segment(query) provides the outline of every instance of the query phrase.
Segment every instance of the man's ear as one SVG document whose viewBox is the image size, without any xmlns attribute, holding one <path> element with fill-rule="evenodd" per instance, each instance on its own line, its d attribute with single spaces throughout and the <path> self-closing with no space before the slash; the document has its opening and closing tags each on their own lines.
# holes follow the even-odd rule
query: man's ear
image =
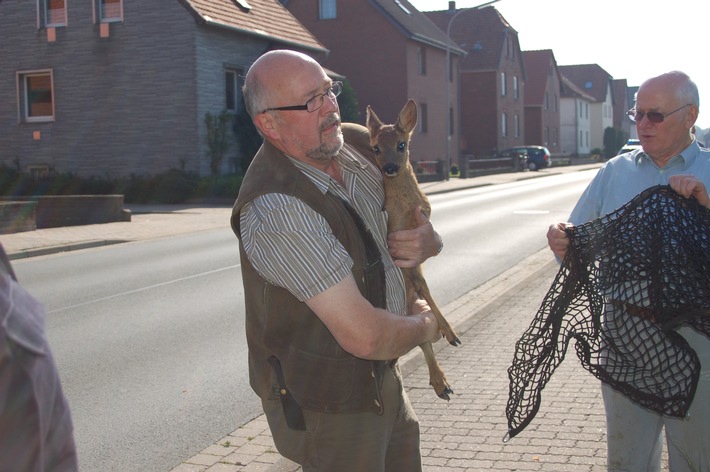
<svg viewBox="0 0 710 472">
<path fill-rule="evenodd" d="M 274 140 L 278 137 L 277 124 L 275 119 L 270 113 L 266 112 L 257 115 L 253 121 L 255 126 L 260 131 L 262 135 L 269 139 Z"/>
<path fill-rule="evenodd" d="M 687 117 L 687 123 L 689 123 L 688 129 L 689 128 L 690 129 L 696 123 L 699 113 L 699 108 L 695 105 L 691 105 L 688 112 Z"/>
</svg>

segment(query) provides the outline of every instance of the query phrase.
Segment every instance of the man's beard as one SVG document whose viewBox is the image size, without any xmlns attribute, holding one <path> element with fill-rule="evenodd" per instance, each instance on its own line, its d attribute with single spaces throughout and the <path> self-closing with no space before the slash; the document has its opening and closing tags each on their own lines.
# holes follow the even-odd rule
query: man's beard
<svg viewBox="0 0 710 472">
<path fill-rule="evenodd" d="M 322 142 L 319 146 L 310 150 L 305 155 L 312 160 L 322 162 L 332 160 L 340 151 L 344 144 L 344 140 L 342 130 L 339 130 L 334 140 Z M 336 113 L 325 120 L 321 126 L 321 132 L 336 123 L 340 122 L 340 116 Z"/>
</svg>

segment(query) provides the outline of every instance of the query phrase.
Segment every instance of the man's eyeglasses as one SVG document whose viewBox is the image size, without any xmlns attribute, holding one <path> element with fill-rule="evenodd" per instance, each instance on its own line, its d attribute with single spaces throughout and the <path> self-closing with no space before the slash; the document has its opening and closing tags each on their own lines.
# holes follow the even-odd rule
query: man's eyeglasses
<svg viewBox="0 0 710 472">
<path fill-rule="evenodd" d="M 627 115 L 633 122 L 640 123 L 645 115 L 651 123 L 662 123 L 666 117 L 691 105 L 692 104 L 687 104 L 670 112 L 665 114 L 658 112 L 640 112 L 632 109 L 627 112 Z"/>
<path fill-rule="evenodd" d="M 307 101 L 304 105 L 300 105 L 277 107 L 268 108 L 262 111 L 262 113 L 272 111 L 306 110 L 310 113 L 318 110 L 323 106 L 325 98 L 327 97 L 332 100 L 339 96 L 342 91 L 343 85 L 341 81 L 335 81 L 324 93 L 316 95 Z"/>
</svg>

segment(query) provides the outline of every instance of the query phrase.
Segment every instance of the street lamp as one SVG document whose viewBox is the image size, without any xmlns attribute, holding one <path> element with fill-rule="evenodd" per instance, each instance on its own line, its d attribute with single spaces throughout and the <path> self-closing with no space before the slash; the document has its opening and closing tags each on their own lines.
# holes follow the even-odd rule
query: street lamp
<svg viewBox="0 0 710 472">
<path fill-rule="evenodd" d="M 451 17 L 448 23 L 446 33 L 447 38 L 446 59 L 446 105 L 447 127 L 446 131 L 447 135 L 447 150 L 445 170 L 445 179 L 449 180 L 452 159 L 451 152 L 452 129 L 451 96 L 451 42 L 450 33 L 453 22 L 460 14 L 466 11 L 479 9 L 500 1 L 501 0 L 493 0 L 479 5 L 460 9 Z"/>
</svg>

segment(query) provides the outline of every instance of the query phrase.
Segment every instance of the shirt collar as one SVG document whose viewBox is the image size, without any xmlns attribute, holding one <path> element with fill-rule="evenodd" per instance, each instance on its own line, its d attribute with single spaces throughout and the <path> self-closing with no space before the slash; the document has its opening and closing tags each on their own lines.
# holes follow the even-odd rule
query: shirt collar
<svg viewBox="0 0 710 472">
<path fill-rule="evenodd" d="M 668 163 L 668 165 L 672 165 L 679 161 L 684 169 L 692 166 L 700 152 L 700 146 L 694 138 L 690 145 L 679 154 L 671 159 Z M 649 162 L 655 164 L 650 156 L 641 150 L 637 150 L 634 158 L 637 166 L 640 164 L 641 160 L 645 158 Z"/>
<path fill-rule="evenodd" d="M 338 154 L 334 159 L 340 167 L 343 178 L 346 184 L 359 172 L 365 168 L 366 164 L 355 157 L 353 148 L 347 142 Z M 332 185 L 339 185 L 334 182 L 328 174 L 310 165 L 289 156 L 287 156 L 296 167 L 304 173 L 316 186 L 324 195 Z"/>
</svg>

